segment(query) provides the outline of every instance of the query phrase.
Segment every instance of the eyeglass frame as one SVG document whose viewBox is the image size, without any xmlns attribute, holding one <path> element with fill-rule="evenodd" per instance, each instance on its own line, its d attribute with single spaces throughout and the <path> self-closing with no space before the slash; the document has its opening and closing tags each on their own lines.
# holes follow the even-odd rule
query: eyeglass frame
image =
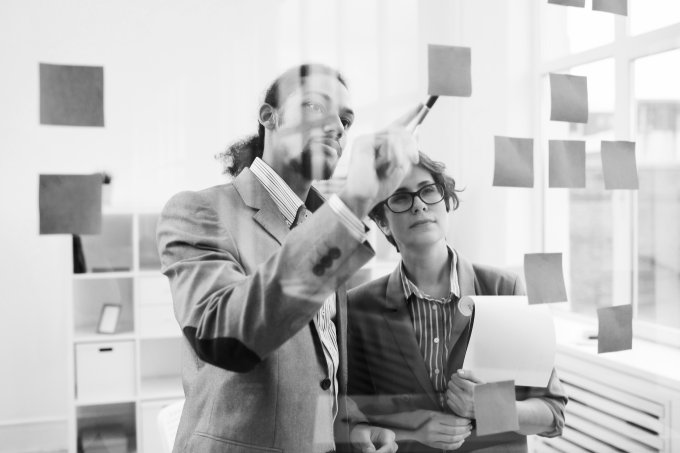
<svg viewBox="0 0 680 453">
<path fill-rule="evenodd" d="M 422 187 L 414 192 L 409 192 L 405 191 L 396 193 L 391 195 L 386 199 L 382 203 L 392 212 L 396 214 L 403 213 L 409 211 L 413 206 L 416 195 L 427 206 L 436 204 L 440 202 L 446 198 L 446 194 L 444 186 L 440 183 L 437 182 L 433 182 Z M 402 196 L 404 195 L 408 195 L 411 197 L 411 201 L 409 205 L 406 209 L 400 211 L 396 211 L 390 207 L 388 202 L 392 198 L 396 196 Z M 434 186 L 438 188 L 441 195 L 440 199 L 434 202 L 428 202 L 424 200 L 421 196 L 421 192 L 431 186 Z"/>
</svg>

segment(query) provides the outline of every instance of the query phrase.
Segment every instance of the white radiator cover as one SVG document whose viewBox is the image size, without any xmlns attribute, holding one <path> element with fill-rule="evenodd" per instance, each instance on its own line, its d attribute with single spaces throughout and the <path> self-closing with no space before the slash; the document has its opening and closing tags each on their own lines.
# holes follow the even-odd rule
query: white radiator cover
<svg viewBox="0 0 680 453">
<path fill-rule="evenodd" d="M 570 398 L 566 411 L 566 425 L 562 436 L 554 439 L 535 438 L 532 450 L 536 453 L 549 452 L 593 452 L 597 453 L 618 452 L 644 453 L 651 452 L 680 452 L 680 386 L 673 382 L 632 366 L 628 367 L 617 361 L 569 346 L 559 346 L 556 358 L 556 370 Z"/>
</svg>

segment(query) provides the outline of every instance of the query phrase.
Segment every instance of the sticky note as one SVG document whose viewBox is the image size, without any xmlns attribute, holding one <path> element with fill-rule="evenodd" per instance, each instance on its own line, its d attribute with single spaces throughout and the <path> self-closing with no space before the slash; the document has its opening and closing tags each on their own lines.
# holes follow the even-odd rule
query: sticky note
<svg viewBox="0 0 680 453">
<path fill-rule="evenodd" d="M 562 121 L 578 123 L 588 123 L 588 117 L 587 78 L 583 76 L 550 73 L 551 102 L 551 115 L 550 119 L 554 121 Z"/>
<path fill-rule="evenodd" d="M 586 171 L 585 166 L 586 160 L 585 145 L 585 141 L 569 140 L 549 140 L 549 187 L 554 188 L 584 188 L 586 185 Z"/>
<path fill-rule="evenodd" d="M 551 4 L 579 7 L 584 7 L 585 5 L 585 0 L 548 0 L 548 3 Z"/>
<path fill-rule="evenodd" d="M 602 353 L 613 352 L 632 349 L 632 305 L 624 305 L 601 308 L 597 310 L 599 331 L 598 329 L 598 353 Z"/>
<path fill-rule="evenodd" d="M 515 431 L 519 429 L 518 417 L 516 405 L 515 386 L 513 380 L 478 384 L 473 387 L 473 401 L 475 413 L 477 435 L 481 436 L 500 433 L 510 431 Z"/>
<path fill-rule="evenodd" d="M 495 161 L 493 183 L 494 186 L 516 187 L 533 187 L 534 183 L 533 156 L 533 139 L 527 138 L 519 138 L 495 136 Z"/>
<path fill-rule="evenodd" d="M 40 79 L 40 123 L 46 125 L 93 126 L 104 127 L 103 72 L 103 67 L 87 66 L 71 66 L 40 63 L 39 67 Z"/>
<path fill-rule="evenodd" d="M 562 266 L 562 253 L 535 253 L 533 254 L 525 254 L 524 259 L 524 270 L 529 304 L 537 304 L 559 302 L 566 302 L 567 298 Z"/>
<path fill-rule="evenodd" d="M 636 190 L 639 189 L 639 185 L 635 154 L 635 142 L 623 141 L 601 141 L 601 157 L 605 189 L 609 190 L 622 189 Z"/>
<path fill-rule="evenodd" d="M 40 234 L 99 234 L 101 230 L 102 182 L 102 177 L 101 173 L 90 175 L 40 175 L 39 182 L 39 200 Z"/>
<path fill-rule="evenodd" d="M 627 12 L 628 0 L 593 0 L 592 8 L 593 10 L 607 12 L 625 16 L 627 16 Z"/>
<path fill-rule="evenodd" d="M 472 92 L 471 81 L 471 49 L 467 47 L 436 45 L 430 44 L 428 47 L 428 94 L 433 95 L 470 97 Z"/>
</svg>

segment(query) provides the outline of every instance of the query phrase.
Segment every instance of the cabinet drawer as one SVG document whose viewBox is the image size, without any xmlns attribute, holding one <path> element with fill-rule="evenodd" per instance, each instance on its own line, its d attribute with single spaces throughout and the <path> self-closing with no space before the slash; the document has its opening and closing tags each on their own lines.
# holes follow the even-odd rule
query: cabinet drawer
<svg viewBox="0 0 680 453">
<path fill-rule="evenodd" d="M 81 402 L 117 399 L 129 399 L 135 396 L 134 345 L 132 341 L 83 344 L 76 345 L 76 387 L 77 399 Z"/>
</svg>

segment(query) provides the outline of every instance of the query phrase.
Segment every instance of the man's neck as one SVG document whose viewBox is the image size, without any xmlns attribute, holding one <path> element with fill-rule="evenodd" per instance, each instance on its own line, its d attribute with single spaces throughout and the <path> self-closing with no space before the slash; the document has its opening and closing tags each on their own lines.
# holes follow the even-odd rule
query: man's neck
<svg viewBox="0 0 680 453">
<path fill-rule="evenodd" d="M 402 259 L 407 272 L 410 279 L 421 291 L 433 297 L 446 297 L 450 292 L 450 262 L 448 250 L 445 239 L 427 247 L 418 248 L 417 250 L 402 250 Z"/>
<path fill-rule="evenodd" d="M 279 168 L 271 167 L 284 181 L 299 198 L 304 202 L 307 198 L 311 185 L 311 181 L 303 177 L 295 170 L 289 167 L 283 168 Z"/>
</svg>

